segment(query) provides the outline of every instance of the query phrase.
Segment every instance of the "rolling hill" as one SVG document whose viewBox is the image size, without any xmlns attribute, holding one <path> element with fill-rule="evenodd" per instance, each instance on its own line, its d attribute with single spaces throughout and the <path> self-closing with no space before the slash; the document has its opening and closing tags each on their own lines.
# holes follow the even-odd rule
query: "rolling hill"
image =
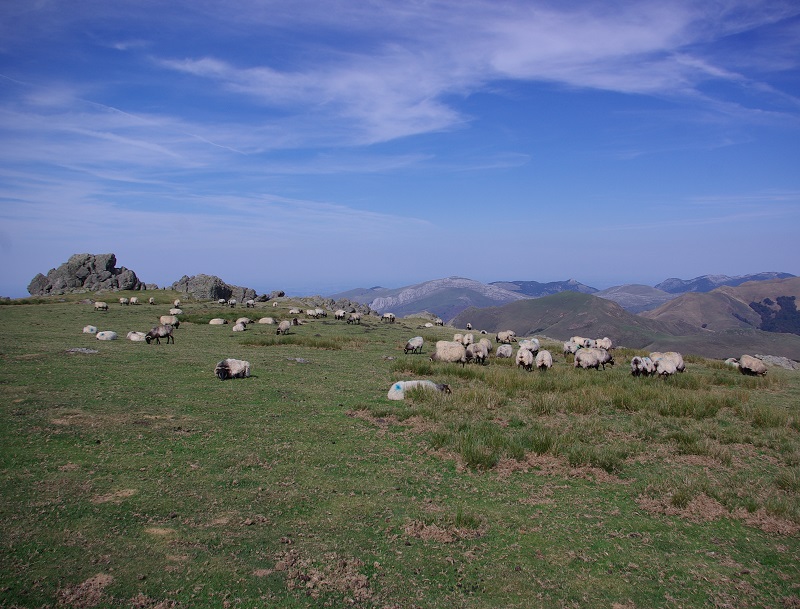
<svg viewBox="0 0 800 609">
<path fill-rule="evenodd" d="M 680 294 L 690 292 L 708 292 L 723 286 L 728 286 L 735 287 L 747 282 L 790 278 L 795 276 L 788 273 L 776 272 L 764 272 L 760 273 L 730 277 L 726 275 L 704 275 L 688 280 L 684 280 L 676 278 L 670 278 L 656 285 L 655 288 L 667 292 L 675 294 Z"/>
<path fill-rule="evenodd" d="M 668 293 L 650 286 L 639 284 L 625 284 L 627 285 L 616 286 L 597 292 L 593 295 L 615 302 L 631 313 L 638 313 L 644 311 L 653 309 L 676 297 L 678 295 Z"/>
</svg>

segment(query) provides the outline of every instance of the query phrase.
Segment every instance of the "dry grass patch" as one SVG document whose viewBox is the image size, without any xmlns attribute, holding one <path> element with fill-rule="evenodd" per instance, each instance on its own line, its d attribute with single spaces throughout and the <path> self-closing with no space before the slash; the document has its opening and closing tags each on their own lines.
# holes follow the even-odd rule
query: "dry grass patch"
<svg viewBox="0 0 800 609">
<path fill-rule="evenodd" d="M 62 589 L 57 592 L 57 596 L 58 606 L 63 607 L 79 608 L 96 607 L 102 602 L 106 601 L 105 596 L 105 590 L 113 581 L 113 577 L 105 573 L 99 573 L 92 577 L 77 585 Z"/>
<path fill-rule="evenodd" d="M 320 562 L 306 556 L 293 549 L 279 554 L 273 570 L 284 574 L 287 588 L 294 591 L 299 591 L 314 599 L 333 593 L 344 595 L 347 604 L 351 604 L 370 601 L 374 593 L 369 584 L 369 579 L 362 571 L 365 565 L 361 560 L 349 557 L 344 557 L 336 553 L 327 553 L 322 556 Z"/>
</svg>

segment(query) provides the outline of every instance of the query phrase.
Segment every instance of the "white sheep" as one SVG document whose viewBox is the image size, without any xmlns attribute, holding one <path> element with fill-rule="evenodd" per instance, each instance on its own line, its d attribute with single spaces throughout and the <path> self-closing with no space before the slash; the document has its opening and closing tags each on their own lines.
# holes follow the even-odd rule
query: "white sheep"
<svg viewBox="0 0 800 609">
<path fill-rule="evenodd" d="M 518 343 L 520 348 L 524 348 L 530 351 L 535 355 L 540 349 L 540 344 L 538 339 L 534 338 L 530 339 L 523 339 Z"/>
<path fill-rule="evenodd" d="M 527 371 L 531 371 L 534 361 L 534 354 L 529 350 L 523 347 L 520 347 L 517 352 L 516 359 L 516 363 L 518 367 L 521 367 Z"/>
<path fill-rule="evenodd" d="M 224 325 L 228 323 L 229 322 L 225 319 L 221 318 L 214 318 L 209 321 L 209 325 Z"/>
<path fill-rule="evenodd" d="M 540 370 L 545 371 L 553 367 L 553 363 L 552 354 L 547 350 L 542 350 L 537 353 L 535 360 L 535 366 Z"/>
<path fill-rule="evenodd" d="M 134 296 L 129 299 L 129 304 L 132 305 L 138 305 L 139 303 L 139 298 Z"/>
<path fill-rule="evenodd" d="M 448 384 L 437 384 L 429 380 L 409 380 L 407 381 L 400 381 L 393 383 L 388 392 L 387 397 L 390 400 L 403 400 L 405 397 L 405 392 L 412 389 L 417 388 L 437 390 L 447 394 L 452 393 Z"/>
<path fill-rule="evenodd" d="M 289 314 L 292 315 L 298 315 L 301 313 L 300 309 L 296 308 L 293 308 L 289 310 Z"/>
<path fill-rule="evenodd" d="M 242 332 L 247 330 L 247 325 L 243 323 L 239 322 L 238 322 L 233 325 L 232 330 L 234 332 Z"/>
<path fill-rule="evenodd" d="M 485 344 L 478 342 L 480 343 L 474 343 L 467 345 L 465 353 L 467 362 L 475 361 L 482 364 L 485 364 L 488 357 L 488 351 Z"/>
<path fill-rule="evenodd" d="M 464 335 L 461 333 L 455 333 L 453 337 L 453 341 L 461 344 L 465 346 L 464 343 Z"/>
<path fill-rule="evenodd" d="M 176 308 L 180 308 L 181 304 L 181 300 L 179 299 L 175 299 L 173 302 L 173 307 Z"/>
<path fill-rule="evenodd" d="M 473 328 L 472 324 L 468 322 L 466 325 L 466 329 L 468 330 L 472 330 Z"/>
<path fill-rule="evenodd" d="M 136 331 L 131 331 L 127 333 L 126 338 L 133 342 L 146 342 L 146 335 L 144 332 Z"/>
<path fill-rule="evenodd" d="M 599 362 L 605 371 L 606 364 L 613 366 L 615 362 L 614 362 L 613 357 L 609 352 L 604 349 L 599 348 L 595 347 L 591 347 L 586 349 L 596 354 Z"/>
<path fill-rule="evenodd" d="M 482 344 L 486 347 L 487 353 L 491 353 L 493 350 L 493 346 L 491 340 L 487 338 L 483 337 L 478 342 L 478 344 Z"/>
<path fill-rule="evenodd" d="M 275 319 L 271 317 L 263 317 L 258 320 L 259 325 L 260 324 L 264 324 L 273 325 L 275 324 Z"/>
<path fill-rule="evenodd" d="M 292 321 L 286 320 L 282 320 L 278 325 L 276 332 L 277 335 L 286 335 L 292 325 Z"/>
<path fill-rule="evenodd" d="M 251 299 L 249 299 L 245 301 L 245 307 L 248 308 L 255 308 L 255 300 Z"/>
<path fill-rule="evenodd" d="M 315 317 L 318 318 L 323 317 L 327 317 L 327 313 L 324 309 L 320 308 L 317 308 L 313 311 L 315 311 Z"/>
<path fill-rule="evenodd" d="M 597 353 L 589 349 L 579 349 L 575 354 L 573 367 L 586 369 L 591 368 L 600 369 L 600 359 Z"/>
<path fill-rule="evenodd" d="M 354 312 L 349 315 L 346 323 L 349 324 L 360 324 L 361 322 L 362 315 L 360 313 Z"/>
<path fill-rule="evenodd" d="M 579 336 L 574 336 L 569 339 L 583 348 L 588 348 L 594 346 L 594 341 L 591 339 Z"/>
<path fill-rule="evenodd" d="M 437 317 L 434 321 L 434 325 L 439 326 L 443 326 L 444 324 L 443 320 L 442 319 Z"/>
<path fill-rule="evenodd" d="M 217 301 L 219 305 L 225 305 L 227 304 L 227 300 L 225 298 L 221 298 Z"/>
<path fill-rule="evenodd" d="M 654 361 L 655 367 L 655 371 L 658 376 L 665 377 L 673 375 L 677 372 L 676 364 L 670 359 L 660 358 Z"/>
<path fill-rule="evenodd" d="M 581 348 L 579 344 L 572 340 L 564 341 L 563 347 L 563 351 L 565 358 L 569 355 L 575 355 L 579 348 Z"/>
<path fill-rule="evenodd" d="M 82 331 L 83 333 L 92 334 L 96 334 L 98 330 L 96 329 L 98 328 L 92 325 L 88 325 L 84 327 Z"/>
<path fill-rule="evenodd" d="M 179 308 L 172 308 L 169 310 L 169 314 L 172 315 L 181 315 L 183 314 L 183 310 Z"/>
<path fill-rule="evenodd" d="M 227 301 L 227 305 L 231 308 L 235 308 L 236 304 L 237 304 L 237 300 L 233 298 L 232 298 Z"/>
<path fill-rule="evenodd" d="M 468 333 L 463 335 L 462 343 L 465 347 L 467 346 L 475 343 L 474 336 L 472 333 Z"/>
<path fill-rule="evenodd" d="M 390 323 L 394 323 L 396 319 L 396 318 L 395 314 L 389 312 L 382 314 L 382 321 L 387 321 Z"/>
<path fill-rule="evenodd" d="M 516 334 L 513 330 L 505 330 L 497 333 L 496 337 L 496 341 L 499 343 L 509 344 L 517 341 Z"/>
<path fill-rule="evenodd" d="M 240 317 L 235 322 L 236 324 L 241 323 L 247 325 L 254 323 L 252 319 L 247 317 Z"/>
<path fill-rule="evenodd" d="M 160 338 L 166 338 L 169 345 L 170 341 L 174 344 L 174 338 L 173 331 L 174 327 L 170 324 L 165 324 L 161 323 L 150 330 L 145 336 L 145 341 L 149 344 L 151 344 L 152 340 L 155 339 L 156 344 L 160 344 Z"/>
<path fill-rule="evenodd" d="M 419 336 L 415 336 L 408 340 L 404 348 L 404 354 L 406 354 L 410 351 L 413 353 L 422 353 L 422 349 L 424 342 L 423 337 Z"/>
<path fill-rule="evenodd" d="M 338 309 L 340 310 L 336 310 L 334 316 L 335 320 L 344 320 L 346 316 L 346 311 L 342 309 Z"/>
<path fill-rule="evenodd" d="M 113 331 L 98 331 L 96 334 L 96 339 L 106 341 L 117 340 L 117 333 Z"/>
<path fill-rule="evenodd" d="M 650 357 L 654 363 L 661 359 L 665 359 L 669 360 L 674 364 L 676 371 L 681 373 L 685 371 L 685 365 L 681 354 L 677 352 L 651 352 Z"/>
<path fill-rule="evenodd" d="M 761 359 L 748 355 L 743 355 L 739 358 L 738 365 L 739 372 L 746 375 L 751 375 L 766 376 L 767 372 L 767 368 L 765 364 Z"/>
<path fill-rule="evenodd" d="M 224 380 L 232 378 L 243 378 L 251 376 L 250 369 L 250 362 L 243 360 L 229 358 L 216 363 L 214 374 L 221 380 Z"/>
<path fill-rule="evenodd" d="M 609 351 L 613 348 L 613 344 L 610 338 L 604 336 L 603 338 L 595 340 L 595 347 L 604 349 Z"/>
<path fill-rule="evenodd" d="M 159 319 L 159 323 L 163 325 L 171 325 L 176 329 L 179 327 L 180 323 L 176 315 L 162 315 Z"/>
<path fill-rule="evenodd" d="M 119 304 L 122 305 L 129 305 L 129 298 L 124 297 L 120 297 L 119 300 Z"/>
<path fill-rule="evenodd" d="M 509 358 L 513 357 L 513 347 L 509 344 L 505 344 L 498 346 L 496 353 L 496 358 Z"/>
<path fill-rule="evenodd" d="M 94 309 L 95 311 L 102 310 L 107 311 L 108 309 L 108 305 L 106 302 L 100 301 L 96 301 L 94 304 Z"/>
<path fill-rule="evenodd" d="M 156 303 L 155 299 L 154 297 L 150 297 L 148 300 L 148 303 L 151 305 L 155 305 Z"/>
<path fill-rule="evenodd" d="M 455 363 L 461 363 L 463 367 L 466 362 L 466 352 L 465 348 L 461 343 L 453 341 L 437 341 L 435 352 L 430 358 L 431 361 L 437 361 Z"/>
</svg>

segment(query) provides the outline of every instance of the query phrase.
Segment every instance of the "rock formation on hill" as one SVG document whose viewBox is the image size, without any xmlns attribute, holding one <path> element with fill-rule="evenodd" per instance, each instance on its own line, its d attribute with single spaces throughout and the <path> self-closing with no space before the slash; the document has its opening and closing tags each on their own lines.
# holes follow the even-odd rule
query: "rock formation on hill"
<svg viewBox="0 0 800 609">
<path fill-rule="evenodd" d="M 40 295 L 74 293 L 105 290 L 145 290 L 145 284 L 139 280 L 134 272 L 124 267 L 116 268 L 116 258 L 113 253 L 96 255 L 84 253 L 72 255 L 67 262 L 55 269 L 51 269 L 46 276 L 40 273 L 35 276 L 28 286 L 28 292 L 32 295 Z"/>
<path fill-rule="evenodd" d="M 191 277 L 185 275 L 173 284 L 170 289 L 188 294 L 194 298 L 202 300 L 213 300 L 234 298 L 241 303 L 248 299 L 255 299 L 257 295 L 254 289 L 226 284 L 223 280 L 216 276 L 211 276 L 203 274 L 199 274 Z"/>
</svg>

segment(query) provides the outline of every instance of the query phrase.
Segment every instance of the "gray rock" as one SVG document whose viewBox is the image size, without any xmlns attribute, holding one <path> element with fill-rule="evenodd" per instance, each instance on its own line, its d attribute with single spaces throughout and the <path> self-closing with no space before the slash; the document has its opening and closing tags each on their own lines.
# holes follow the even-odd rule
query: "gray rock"
<svg viewBox="0 0 800 609">
<path fill-rule="evenodd" d="M 763 361 L 764 363 L 789 370 L 796 370 L 800 369 L 800 363 L 787 358 L 769 355 L 755 355 L 755 357 Z"/>
<path fill-rule="evenodd" d="M 88 291 L 111 290 L 145 290 L 145 284 L 139 280 L 134 272 L 124 267 L 116 268 L 116 258 L 113 253 L 96 255 L 85 253 L 72 255 L 68 261 L 55 269 L 51 269 L 46 276 L 40 273 L 35 276 L 28 286 L 28 292 L 32 295 L 39 295 L 77 293 Z"/>
<path fill-rule="evenodd" d="M 234 298 L 240 303 L 248 299 L 255 299 L 257 295 L 254 289 L 226 284 L 220 277 L 202 274 L 190 277 L 185 275 L 179 280 L 172 284 L 171 289 L 176 291 L 185 293 L 196 299 L 203 300 L 214 300 Z"/>
</svg>

